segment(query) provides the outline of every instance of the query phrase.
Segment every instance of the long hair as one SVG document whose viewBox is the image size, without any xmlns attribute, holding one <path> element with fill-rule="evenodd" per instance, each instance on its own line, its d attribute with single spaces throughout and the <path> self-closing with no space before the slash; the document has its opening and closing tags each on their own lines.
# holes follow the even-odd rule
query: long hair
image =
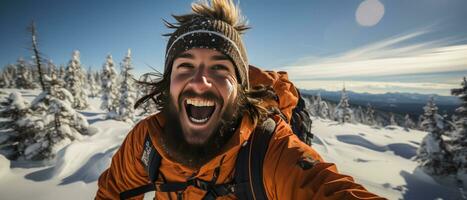
<svg viewBox="0 0 467 200">
<path fill-rule="evenodd" d="M 264 107 L 263 101 L 273 100 L 276 101 L 277 97 L 274 91 L 271 86 L 258 85 L 256 86 L 251 86 L 251 89 L 245 90 L 238 86 L 239 95 L 238 96 L 237 102 L 239 105 L 241 110 L 245 111 L 255 125 L 261 123 L 265 118 L 271 114 L 274 114 L 275 111 L 268 108 Z M 158 110 L 163 110 L 167 104 L 169 100 L 170 88 L 170 80 L 171 72 L 167 72 L 163 74 L 157 71 L 152 73 L 147 73 L 156 77 L 155 81 L 142 81 L 144 80 L 137 81 L 137 83 L 150 88 L 150 93 L 145 95 L 136 101 L 134 108 L 136 108 L 148 101 L 152 100 L 155 104 Z"/>
</svg>

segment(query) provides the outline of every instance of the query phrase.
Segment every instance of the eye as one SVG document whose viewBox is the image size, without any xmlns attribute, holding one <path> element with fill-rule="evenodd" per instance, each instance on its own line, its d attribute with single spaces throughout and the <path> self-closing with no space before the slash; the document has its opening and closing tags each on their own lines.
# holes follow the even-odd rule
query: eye
<svg viewBox="0 0 467 200">
<path fill-rule="evenodd" d="M 185 69 L 189 69 L 194 68 L 194 65 L 190 63 L 185 62 L 180 64 L 176 67 L 178 68 L 181 69 L 179 68 Z"/>
<path fill-rule="evenodd" d="M 211 69 L 216 70 L 229 71 L 228 67 L 224 65 L 218 64 L 214 65 L 211 67 Z"/>
</svg>

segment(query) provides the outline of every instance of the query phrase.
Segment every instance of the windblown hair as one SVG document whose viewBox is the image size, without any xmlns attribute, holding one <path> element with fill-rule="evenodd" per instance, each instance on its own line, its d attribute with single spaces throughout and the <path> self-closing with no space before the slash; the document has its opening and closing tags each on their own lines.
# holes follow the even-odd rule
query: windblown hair
<svg viewBox="0 0 467 200">
<path fill-rule="evenodd" d="M 192 9 L 192 13 L 181 15 L 171 15 L 176 19 L 176 24 L 163 20 L 167 28 L 176 30 L 180 27 L 190 22 L 197 17 L 203 17 L 217 20 L 221 20 L 234 27 L 239 34 L 243 34 L 248 28 L 246 19 L 242 16 L 238 5 L 235 5 L 232 0 L 210 0 L 210 2 L 206 1 L 199 1 L 191 5 Z M 263 86 L 254 86 L 246 91 L 240 89 L 240 97 L 239 101 L 243 104 L 241 108 L 247 112 L 255 124 L 259 123 L 267 117 L 270 113 L 265 107 L 261 106 L 261 102 L 267 99 L 271 99 L 275 97 L 275 95 L 272 88 Z M 158 110 L 163 110 L 169 100 L 169 93 L 171 71 L 165 71 L 163 74 L 157 71 L 149 74 L 156 77 L 157 81 L 149 82 L 143 80 L 137 81 L 137 83 L 150 88 L 150 93 L 137 100 L 134 107 L 136 108 L 140 105 L 152 99 L 156 105 Z M 170 37 L 173 33 L 164 34 L 164 36 Z"/>
<path fill-rule="evenodd" d="M 175 23 L 171 23 L 165 20 L 163 20 L 166 26 L 171 29 L 177 29 L 185 24 L 189 22 L 194 18 L 200 16 L 204 17 L 223 21 L 235 28 L 235 29 L 239 34 L 243 34 L 248 28 L 247 21 L 245 17 L 241 15 L 241 11 L 238 5 L 235 5 L 232 0 L 210 0 L 210 2 L 205 0 L 196 2 L 191 5 L 192 9 L 192 13 L 181 15 L 172 15 L 177 22 Z M 171 36 L 172 32 L 167 34 L 164 34 L 164 36 Z"/>
</svg>

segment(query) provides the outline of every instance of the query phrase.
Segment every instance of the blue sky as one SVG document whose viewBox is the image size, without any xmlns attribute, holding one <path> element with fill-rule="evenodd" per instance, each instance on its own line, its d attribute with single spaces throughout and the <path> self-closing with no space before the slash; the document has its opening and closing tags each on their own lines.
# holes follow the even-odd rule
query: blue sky
<svg viewBox="0 0 467 200">
<path fill-rule="evenodd" d="M 408 92 L 449 94 L 449 88 L 458 86 L 462 77 L 467 74 L 467 1 L 463 0 L 344 0 L 302 0 L 286 1 L 256 0 L 254 1 L 241 1 L 240 5 L 252 28 L 244 36 L 250 63 L 268 69 L 288 71 L 291 79 L 301 88 L 321 88 L 329 90 L 339 90 L 344 82 L 348 89 L 360 92 L 380 93 L 389 92 Z M 30 58 L 30 37 L 25 29 L 33 18 L 36 22 L 39 35 L 40 49 L 46 57 L 50 58 L 58 65 L 67 63 L 74 49 L 81 51 L 81 61 L 85 68 L 91 67 L 95 70 L 100 70 L 107 54 L 112 54 L 115 61 L 120 63 L 128 48 L 132 49 L 133 62 L 137 74 L 151 71 L 148 64 L 162 71 L 165 46 L 168 40 L 160 35 L 170 31 L 163 26 L 161 18 L 173 21 L 169 14 L 181 14 L 190 11 L 190 1 L 161 1 L 83 0 L 79 1 L 51 0 L 36 1 L 30 0 L 11 0 L 0 2 L 0 68 L 9 63 L 15 63 L 18 57 Z"/>
</svg>

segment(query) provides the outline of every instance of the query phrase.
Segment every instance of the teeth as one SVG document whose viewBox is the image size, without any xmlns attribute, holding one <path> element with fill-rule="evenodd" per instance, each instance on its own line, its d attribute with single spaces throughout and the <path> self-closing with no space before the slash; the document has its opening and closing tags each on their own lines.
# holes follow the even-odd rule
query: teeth
<svg viewBox="0 0 467 200">
<path fill-rule="evenodd" d="M 189 118 L 194 122 L 198 123 L 202 123 L 206 122 L 209 118 L 200 119 L 196 119 L 192 117 Z"/>
<path fill-rule="evenodd" d="M 210 100 L 203 99 L 197 98 L 188 98 L 187 100 L 187 104 L 190 104 L 196 106 L 214 106 L 215 104 L 215 102 Z"/>
</svg>

